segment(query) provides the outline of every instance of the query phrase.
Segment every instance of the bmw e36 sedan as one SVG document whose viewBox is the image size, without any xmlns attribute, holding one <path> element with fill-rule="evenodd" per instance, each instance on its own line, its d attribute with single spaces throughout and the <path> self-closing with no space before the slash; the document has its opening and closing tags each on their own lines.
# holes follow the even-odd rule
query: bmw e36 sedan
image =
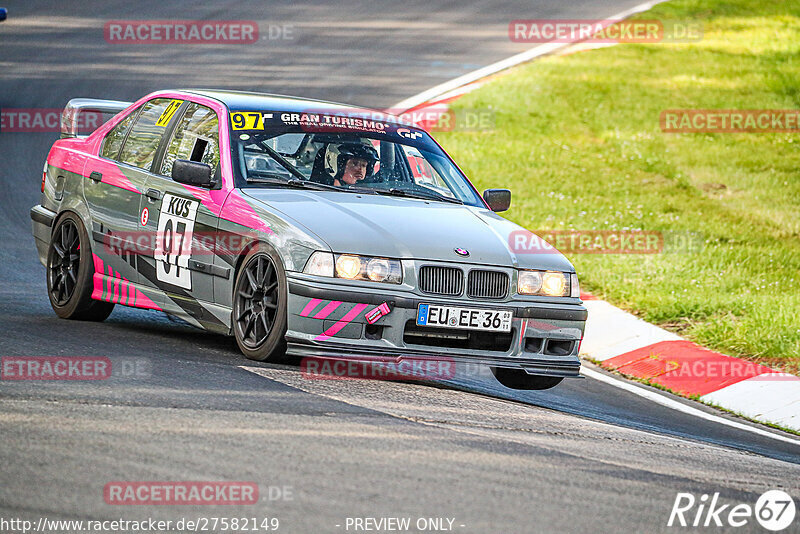
<svg viewBox="0 0 800 534">
<path fill-rule="evenodd" d="M 201 328 L 234 336 L 242 352 L 250 359 L 267 360 L 289 355 L 369 361 L 377 356 L 395 361 L 441 359 L 487 365 L 504 386 L 521 389 L 546 389 L 580 373 L 579 349 L 587 313 L 581 301 L 575 268 L 560 254 L 515 254 L 508 237 L 523 229 L 497 214 L 509 208 L 511 191 L 493 188 L 480 193 L 427 131 L 399 118 L 339 104 L 263 94 L 204 90 L 172 90 L 153 93 L 134 103 L 83 99 L 70 100 L 62 115 L 62 138 L 53 144 L 43 169 L 41 202 L 30 210 L 39 259 L 46 268 L 47 292 L 54 311 L 62 318 L 103 321 L 116 304 L 163 311 Z M 76 135 L 77 116 L 90 111 L 115 114 L 89 136 Z"/>
</svg>

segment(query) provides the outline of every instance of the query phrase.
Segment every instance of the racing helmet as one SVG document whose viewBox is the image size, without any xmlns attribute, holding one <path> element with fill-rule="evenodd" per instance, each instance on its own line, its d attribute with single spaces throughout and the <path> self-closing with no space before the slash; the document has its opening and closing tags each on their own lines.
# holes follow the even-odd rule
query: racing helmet
<svg viewBox="0 0 800 534">
<path fill-rule="evenodd" d="M 379 159 L 378 153 L 372 145 L 367 139 L 361 139 L 360 141 L 346 142 L 338 144 L 331 144 L 327 146 L 325 157 L 325 171 L 335 180 L 340 179 L 344 172 L 348 160 L 352 158 L 364 159 L 368 162 L 365 177 L 372 176 L 374 169 L 374 165 Z"/>
</svg>

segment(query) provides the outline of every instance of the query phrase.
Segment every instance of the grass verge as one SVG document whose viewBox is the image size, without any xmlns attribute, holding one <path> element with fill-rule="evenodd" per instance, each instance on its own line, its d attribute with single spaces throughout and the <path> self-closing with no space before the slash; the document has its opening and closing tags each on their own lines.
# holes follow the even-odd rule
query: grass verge
<svg viewBox="0 0 800 534">
<path fill-rule="evenodd" d="M 702 41 L 683 44 L 624 44 L 565 56 L 547 57 L 514 69 L 453 103 L 454 110 L 493 110 L 496 127 L 486 131 L 457 131 L 437 134 L 439 140 L 479 188 L 506 187 L 513 191 L 512 209 L 505 216 L 530 230 L 649 230 L 676 236 L 700 236 L 701 250 L 683 250 L 647 255 L 566 254 L 577 268 L 584 289 L 703 345 L 733 355 L 798 371 L 800 348 L 800 135 L 795 133 L 662 134 L 658 117 L 664 109 L 800 109 L 800 3 L 777 0 L 678 0 L 657 6 L 637 18 L 702 21 L 704 32 Z"/>
</svg>

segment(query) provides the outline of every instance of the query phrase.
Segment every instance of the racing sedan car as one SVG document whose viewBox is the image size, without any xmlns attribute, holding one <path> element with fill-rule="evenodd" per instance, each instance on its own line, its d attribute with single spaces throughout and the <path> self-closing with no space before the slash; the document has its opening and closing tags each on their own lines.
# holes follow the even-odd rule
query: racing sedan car
<svg viewBox="0 0 800 534">
<path fill-rule="evenodd" d="M 453 361 L 488 365 L 502 385 L 520 389 L 546 389 L 580 373 L 578 354 L 586 317 L 574 268 L 560 253 L 516 254 L 509 237 L 523 229 L 496 214 L 509 208 L 511 191 L 491 188 L 480 194 L 431 135 L 401 118 L 334 103 L 255 93 L 185 90 L 155 92 L 134 103 L 80 99 L 71 100 L 62 114 L 62 138 L 53 144 L 43 169 L 40 204 L 30 210 L 39 259 L 45 266 L 49 300 L 59 318 L 103 321 L 117 304 L 161 311 L 208 330 L 233 335 L 245 356 L 262 361 L 289 355 L 329 359 Z M 90 112 L 116 114 L 89 136 L 77 136 L 78 116 Z"/>
</svg>

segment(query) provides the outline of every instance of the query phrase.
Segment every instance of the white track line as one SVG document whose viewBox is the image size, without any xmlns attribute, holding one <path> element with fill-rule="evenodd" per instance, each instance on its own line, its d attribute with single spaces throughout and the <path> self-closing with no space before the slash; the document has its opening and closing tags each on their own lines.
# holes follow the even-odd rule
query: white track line
<svg viewBox="0 0 800 534">
<path fill-rule="evenodd" d="M 684 404 L 654 391 L 639 386 L 622 379 L 616 378 L 582 366 L 581 373 L 585 376 L 624 390 L 659 404 L 699 418 L 756 434 L 800 446 L 800 440 L 744 424 L 711 414 Z"/>
<path fill-rule="evenodd" d="M 468 84 L 475 82 L 504 70 L 575 44 L 576 40 L 571 42 L 561 43 L 546 43 L 458 77 L 403 100 L 392 106 L 391 110 L 408 110 Z M 636 386 L 623 379 L 618 379 L 584 367 L 581 371 L 583 375 L 622 389 L 667 407 L 710 421 L 800 446 L 800 440 L 795 439 L 716 416 L 686 405 L 647 389 Z M 620 20 L 649 9 L 667 0 L 652 0 L 607 18 L 609 20 Z"/>
<path fill-rule="evenodd" d="M 550 42 L 542 44 L 526 51 L 468 73 L 436 86 L 411 97 L 403 100 L 390 108 L 395 114 L 399 114 L 401 110 L 407 110 L 461 87 L 520 64 L 567 47 L 579 42 L 579 38 L 568 42 Z M 604 20 L 621 20 L 640 12 L 645 11 L 666 0 L 654 0 L 637 5 L 632 8 L 609 17 Z"/>
</svg>

